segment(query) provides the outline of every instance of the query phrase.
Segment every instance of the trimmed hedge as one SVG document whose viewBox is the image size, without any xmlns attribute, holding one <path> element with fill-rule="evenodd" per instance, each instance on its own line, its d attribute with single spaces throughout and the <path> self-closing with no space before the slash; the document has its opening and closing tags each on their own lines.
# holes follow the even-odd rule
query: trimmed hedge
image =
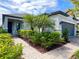
<svg viewBox="0 0 79 59">
<path fill-rule="evenodd" d="M 19 30 L 18 33 L 19 36 L 23 38 L 29 38 L 29 35 L 31 35 L 32 30 Z"/>
</svg>

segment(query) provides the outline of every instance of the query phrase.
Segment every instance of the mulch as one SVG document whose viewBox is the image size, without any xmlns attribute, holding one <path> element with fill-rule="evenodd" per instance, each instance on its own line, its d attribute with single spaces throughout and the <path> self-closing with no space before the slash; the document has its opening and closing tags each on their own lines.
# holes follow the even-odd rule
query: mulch
<svg viewBox="0 0 79 59">
<path fill-rule="evenodd" d="M 68 43 L 69 42 L 65 43 L 62 43 L 56 44 L 46 49 L 40 46 L 41 45 L 36 45 L 31 42 L 30 42 L 28 38 L 21 38 L 31 46 L 41 53 L 45 53 L 49 51 L 53 50 L 62 46 Z"/>
</svg>

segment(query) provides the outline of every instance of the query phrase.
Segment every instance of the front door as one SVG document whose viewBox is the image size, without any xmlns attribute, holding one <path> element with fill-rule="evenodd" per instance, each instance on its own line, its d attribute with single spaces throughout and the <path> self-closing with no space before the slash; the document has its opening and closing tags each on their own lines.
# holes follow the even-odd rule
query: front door
<svg viewBox="0 0 79 59">
<path fill-rule="evenodd" d="M 8 32 L 12 34 L 12 22 L 8 22 Z"/>
</svg>

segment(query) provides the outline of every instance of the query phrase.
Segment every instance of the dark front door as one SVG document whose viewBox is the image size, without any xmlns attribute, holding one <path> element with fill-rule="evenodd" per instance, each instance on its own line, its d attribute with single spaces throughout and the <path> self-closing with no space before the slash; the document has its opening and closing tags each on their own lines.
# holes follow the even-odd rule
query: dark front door
<svg viewBox="0 0 79 59">
<path fill-rule="evenodd" d="M 8 22 L 8 32 L 11 33 L 12 33 L 12 22 Z"/>
</svg>

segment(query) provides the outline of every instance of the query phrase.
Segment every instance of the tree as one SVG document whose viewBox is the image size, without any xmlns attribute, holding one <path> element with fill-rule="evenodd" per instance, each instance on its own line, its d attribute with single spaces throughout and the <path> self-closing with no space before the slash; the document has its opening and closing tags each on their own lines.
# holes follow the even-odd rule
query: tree
<svg viewBox="0 0 79 59">
<path fill-rule="evenodd" d="M 39 30 L 40 33 L 41 31 L 40 29 L 42 29 L 42 32 L 43 32 L 45 28 L 49 27 L 54 28 L 54 24 L 53 19 L 51 23 L 51 21 L 48 16 L 49 15 L 43 15 L 45 14 L 35 16 L 28 14 L 23 17 L 25 22 L 30 24 L 31 28 L 31 30 L 35 30 L 34 29 L 36 26 Z"/>
<path fill-rule="evenodd" d="M 33 21 L 36 23 L 34 23 L 37 28 L 38 26 L 39 32 L 41 32 L 40 29 L 42 29 L 42 33 L 43 32 L 45 28 L 49 27 L 54 28 L 54 24 L 53 19 L 51 23 L 51 21 L 48 16 L 49 15 L 42 15 L 44 14 L 36 16 L 36 19 Z"/>
<path fill-rule="evenodd" d="M 79 0 L 71 0 L 71 1 L 74 5 L 75 7 L 72 9 L 75 15 L 75 16 L 79 17 Z"/>
<path fill-rule="evenodd" d="M 30 14 L 26 14 L 28 15 L 23 16 L 25 22 L 30 24 L 31 28 L 31 30 L 34 30 L 34 20 L 35 16 Z"/>
</svg>

